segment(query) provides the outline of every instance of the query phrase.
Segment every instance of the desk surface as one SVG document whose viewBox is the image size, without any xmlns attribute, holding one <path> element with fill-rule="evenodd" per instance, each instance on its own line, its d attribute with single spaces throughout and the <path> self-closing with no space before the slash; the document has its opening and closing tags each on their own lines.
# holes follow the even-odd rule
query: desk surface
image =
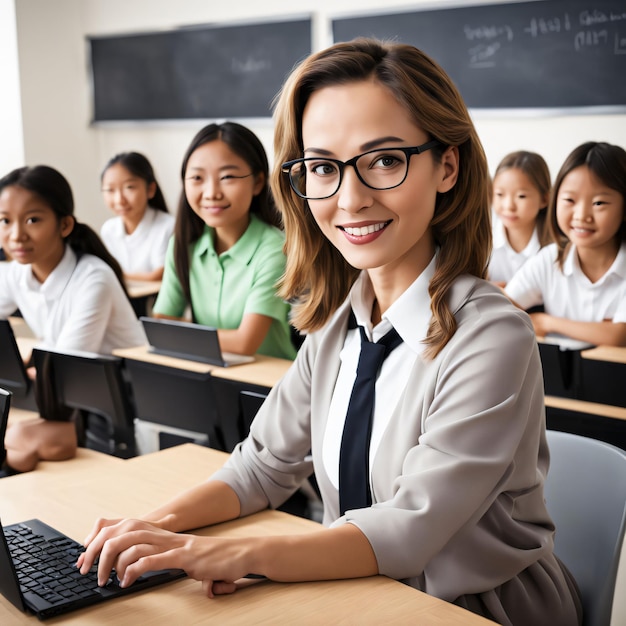
<svg viewBox="0 0 626 626">
<path fill-rule="evenodd" d="M 586 359 L 606 361 L 626 364 L 626 347 L 604 346 L 598 346 L 581 352 L 581 356 Z"/>
<path fill-rule="evenodd" d="M 623 420 L 626 420 L 626 408 L 617 406 L 586 401 L 555 396 L 545 395 L 545 406 L 572 412 L 592 415 Z"/>
<path fill-rule="evenodd" d="M 131 348 L 114 350 L 113 354 L 120 357 L 189 371 L 202 374 L 209 373 L 213 376 L 233 380 L 269 387 L 273 387 L 292 364 L 290 360 L 260 355 L 256 355 L 254 362 L 224 368 L 195 361 L 156 354 L 150 351 L 148 345 Z"/>
<path fill-rule="evenodd" d="M 14 333 L 15 337 L 35 338 L 35 336 L 30 328 L 22 317 L 16 316 L 11 316 L 8 318 Z"/>
<path fill-rule="evenodd" d="M 131 298 L 141 298 L 158 294 L 161 286 L 161 281 L 143 281 L 129 280 L 126 285 L 128 293 Z"/>
<path fill-rule="evenodd" d="M 203 596 L 199 582 L 187 579 L 91 607 L 49 620 L 50 624 L 102 625 L 107 623 L 184 624 L 205 622 L 240 624 L 414 623 L 467 626 L 488 625 L 489 621 L 385 577 L 376 576 L 362 579 L 291 584 L 264 581 L 230 595 L 210 600 Z M 44 466 L 34 472 L 0 480 L 0 511 L 3 525 L 38 517 L 79 540 L 85 536 L 96 518 L 140 514 L 206 477 L 222 464 L 227 455 L 208 448 L 189 444 L 128 460 L 104 459 L 99 455 Z M 217 536 L 243 536 L 251 534 L 289 534 L 306 532 L 319 526 L 314 522 L 275 511 L 265 511 L 252 516 L 201 530 L 202 534 Z M 35 617 L 22 613 L 0 596 L 0 622 L 4 625 L 40 623 Z"/>
</svg>

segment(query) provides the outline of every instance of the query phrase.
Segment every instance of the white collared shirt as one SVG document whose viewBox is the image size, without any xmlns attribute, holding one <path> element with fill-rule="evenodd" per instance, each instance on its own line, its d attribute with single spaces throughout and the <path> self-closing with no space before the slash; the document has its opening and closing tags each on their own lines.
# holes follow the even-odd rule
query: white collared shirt
<svg viewBox="0 0 626 626">
<path fill-rule="evenodd" d="M 374 411 L 370 444 L 370 473 L 375 454 L 392 413 L 402 392 L 406 387 L 413 364 L 423 351 L 425 338 L 432 315 L 428 287 L 435 270 L 435 256 L 429 265 L 407 290 L 393 304 L 384 314 L 381 322 L 372 329 L 371 316 L 374 294 L 367 273 L 363 271 L 350 291 L 350 300 L 358 325 L 363 326 L 369 339 L 375 342 L 385 335 L 393 326 L 404 341 L 384 360 L 376 383 Z M 341 364 L 331 402 L 323 443 L 323 459 L 325 469 L 332 484 L 337 488 L 339 484 L 339 458 L 342 435 L 350 397 L 355 379 L 361 344 L 359 328 L 348 331 L 340 357 Z"/>
<path fill-rule="evenodd" d="M 598 281 L 592 283 L 581 270 L 575 246 L 571 246 L 561 271 L 556 261 L 558 248 L 555 243 L 545 247 L 522 267 L 506 286 L 505 292 L 524 309 L 543 304 L 546 312 L 551 315 L 582 322 L 597 322 L 608 320 L 621 323 L 626 322 L 626 244 L 623 242 L 611 267 Z"/>
<path fill-rule="evenodd" d="M 519 252 L 515 251 L 509 243 L 505 228 L 501 220 L 494 213 L 493 218 L 493 249 L 489 264 L 489 280 L 496 282 L 500 282 L 507 283 L 526 261 L 537 254 L 541 248 L 536 227 L 529 241 L 525 248 Z"/>
<path fill-rule="evenodd" d="M 112 269 L 98 257 L 86 254 L 81 257 L 79 262 L 70 246 L 66 246 L 64 257 L 43 283 L 39 283 L 32 274 L 31 266 L 19 264 L 15 261 L 8 264 L 7 271 L 0 272 L 0 318 L 5 318 L 19 308 L 25 321 L 39 340 L 41 347 L 50 349 L 87 351 L 105 354 L 111 353 L 113 349 L 147 344 L 143 329 L 129 301 Z"/>
<path fill-rule="evenodd" d="M 114 256 L 126 274 L 146 273 L 154 271 L 164 266 L 168 242 L 173 232 L 175 219 L 171 214 L 148 207 L 142 219 L 132 234 L 127 234 L 121 217 L 117 216 L 106 221 L 101 228 L 101 237 L 110 253 Z"/>
</svg>

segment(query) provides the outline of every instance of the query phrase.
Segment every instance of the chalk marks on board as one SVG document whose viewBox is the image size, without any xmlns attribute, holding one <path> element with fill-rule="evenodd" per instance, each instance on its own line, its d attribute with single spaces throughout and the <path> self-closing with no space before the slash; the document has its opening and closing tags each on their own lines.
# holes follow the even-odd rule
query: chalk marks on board
<svg viewBox="0 0 626 626">
<path fill-rule="evenodd" d="M 188 27 L 159 32 L 89 38 L 94 100 L 94 121 L 151 120 L 270 117 L 272 101 L 295 64 L 311 52 L 311 19 L 301 18 L 283 21 Z"/>
<path fill-rule="evenodd" d="M 335 41 L 346 41 L 358 36 L 374 36 L 385 39 L 394 39 L 415 45 L 438 61 L 453 79 L 468 105 L 475 108 L 560 108 L 609 107 L 623 109 L 626 105 L 626 8 L 623 0 L 536 0 L 532 1 L 463 6 L 344 17 L 333 20 L 332 28 Z"/>
</svg>

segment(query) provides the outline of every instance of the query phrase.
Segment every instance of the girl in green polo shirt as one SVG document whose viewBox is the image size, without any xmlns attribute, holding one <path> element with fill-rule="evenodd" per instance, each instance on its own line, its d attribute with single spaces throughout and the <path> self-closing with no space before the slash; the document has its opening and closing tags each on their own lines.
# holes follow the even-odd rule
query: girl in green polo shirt
<svg viewBox="0 0 626 626">
<path fill-rule="evenodd" d="M 205 125 L 194 137 L 183 159 L 182 174 L 183 189 L 179 202 L 174 235 L 168 246 L 162 286 L 153 309 L 154 316 L 180 320 L 190 308 L 194 322 L 217 328 L 222 349 L 227 352 L 251 355 L 257 353 L 278 357 L 293 359 L 296 351 L 291 340 L 291 329 L 288 319 L 290 306 L 276 295 L 276 284 L 284 272 L 286 259 L 283 252 L 284 236 L 268 183 L 268 159 L 262 144 L 256 135 L 244 126 L 231 122 Z"/>
</svg>

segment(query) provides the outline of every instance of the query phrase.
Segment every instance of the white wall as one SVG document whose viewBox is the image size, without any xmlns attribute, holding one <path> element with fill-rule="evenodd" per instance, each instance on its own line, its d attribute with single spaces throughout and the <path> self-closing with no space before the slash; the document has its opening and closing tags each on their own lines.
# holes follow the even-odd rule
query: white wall
<svg viewBox="0 0 626 626">
<path fill-rule="evenodd" d="M 0 177 L 13 168 L 24 165 L 24 151 L 22 131 L 22 124 L 17 39 L 16 18 L 13 0 L 0 0 L 0 76 L 2 76 L 2 87 L 0 99 Z"/>
<path fill-rule="evenodd" d="M 112 155 L 123 150 L 137 150 L 145 153 L 152 161 L 167 200 L 174 209 L 179 193 L 179 171 L 182 155 L 192 137 L 206 120 L 163 123 L 90 125 L 91 108 L 86 37 L 170 28 L 197 23 L 221 23 L 242 20 L 260 21 L 309 13 L 314 17 L 314 47 L 318 49 L 330 43 L 329 19 L 333 16 L 390 9 L 380 0 L 301 0 L 296 4 L 275 0 L 240 0 L 233 2 L 210 0 L 24 0 L 0 0 L 1 3 L 14 2 L 16 7 L 25 161 L 30 164 L 47 163 L 59 168 L 69 179 L 75 192 L 78 218 L 98 227 L 108 216 L 99 192 L 100 169 Z M 587 140 L 604 140 L 626 146 L 626 115 L 526 116 L 497 117 L 474 111 L 474 118 L 492 169 L 508 151 L 523 149 L 539 151 L 546 159 L 554 176 L 564 158 L 574 147 Z M 272 120 L 242 120 L 257 132 L 271 157 L 272 137 Z M 476 3 L 466 0 L 434 3 L 428 0 L 394 0 L 394 8 L 409 8 Z M 19 148 L 10 152 L 14 162 L 3 169 L 23 164 Z M 1 130 L 6 112 L 0 107 Z"/>
</svg>

